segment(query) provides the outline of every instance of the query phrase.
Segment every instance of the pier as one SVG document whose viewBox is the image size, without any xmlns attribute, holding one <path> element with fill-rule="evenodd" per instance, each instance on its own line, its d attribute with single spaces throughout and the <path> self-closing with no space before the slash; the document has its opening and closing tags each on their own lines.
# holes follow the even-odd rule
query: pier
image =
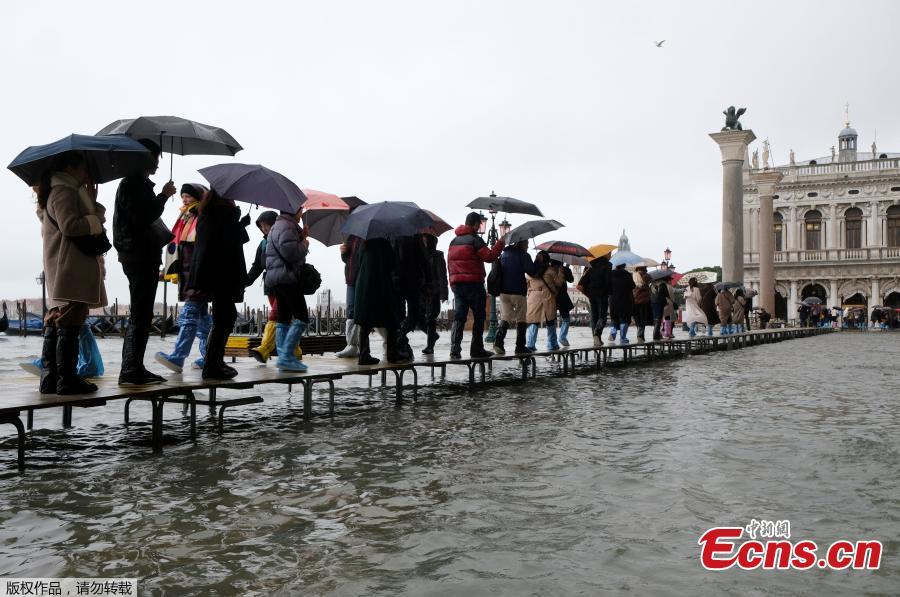
<svg viewBox="0 0 900 597">
<path fill-rule="evenodd" d="M 420 387 L 419 371 L 429 371 L 432 383 L 439 383 L 445 379 L 448 368 L 463 367 L 467 369 L 469 391 L 492 381 L 488 374 L 496 366 L 509 366 L 518 368 L 522 384 L 537 377 L 539 360 L 547 374 L 570 376 L 616 366 L 634 366 L 653 361 L 741 348 L 808 337 L 832 332 L 831 328 L 779 328 L 722 336 L 711 336 L 627 344 L 607 344 L 601 347 L 577 346 L 533 353 L 496 355 L 486 358 L 449 358 L 446 347 L 438 354 L 405 363 L 391 364 L 384 361 L 374 366 L 358 366 L 353 359 L 337 359 L 332 355 L 304 358 L 310 370 L 303 373 L 281 372 L 271 362 L 268 367 L 252 362 L 238 364 L 239 377 L 225 381 L 203 381 L 198 370 L 189 370 L 168 379 L 165 385 L 120 387 L 114 374 L 95 380 L 99 388 L 97 392 L 85 395 L 64 396 L 39 394 L 35 378 L 11 380 L 0 388 L 0 423 L 12 425 L 17 431 L 17 466 L 24 471 L 28 429 L 32 428 L 34 410 L 61 408 L 63 428 L 71 427 L 73 409 L 103 407 L 114 401 L 124 401 L 124 421 L 127 426 L 130 419 L 130 405 L 135 401 L 149 401 L 152 410 L 151 443 L 155 452 L 161 452 L 163 443 L 163 414 L 166 403 L 181 405 L 192 439 L 197 435 L 197 406 L 206 406 L 215 418 L 215 432 L 224 433 L 226 410 L 239 406 L 263 402 L 262 396 L 220 397 L 219 392 L 250 389 L 267 384 L 287 384 L 289 392 L 295 384 L 303 388 L 303 419 L 310 422 L 313 414 L 313 392 L 317 384 L 327 390 L 327 413 L 333 417 L 335 400 L 335 381 L 352 377 L 367 377 L 369 387 L 377 375 L 383 387 L 389 387 L 389 373 L 393 376 L 395 400 L 399 405 L 408 393 L 417 402 Z M 197 397 L 199 391 L 207 392 L 207 396 Z"/>
</svg>

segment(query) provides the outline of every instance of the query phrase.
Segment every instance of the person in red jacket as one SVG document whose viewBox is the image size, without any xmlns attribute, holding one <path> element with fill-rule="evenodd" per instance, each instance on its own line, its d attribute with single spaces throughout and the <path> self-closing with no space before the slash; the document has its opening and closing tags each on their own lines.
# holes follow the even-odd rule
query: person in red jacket
<svg viewBox="0 0 900 597">
<path fill-rule="evenodd" d="M 477 233 L 481 220 L 481 215 L 476 212 L 470 212 L 466 218 L 465 223 L 455 229 L 456 236 L 450 244 L 448 256 L 449 281 L 454 294 L 455 317 L 451 329 L 451 358 L 460 358 L 462 337 L 469 309 L 473 312 L 472 342 L 470 348 L 470 356 L 477 358 L 490 357 L 493 353 L 484 349 L 482 338 L 486 313 L 485 306 L 487 297 L 484 282 L 486 274 L 484 264 L 493 262 L 499 258 L 505 243 L 502 237 L 490 249 Z"/>
</svg>

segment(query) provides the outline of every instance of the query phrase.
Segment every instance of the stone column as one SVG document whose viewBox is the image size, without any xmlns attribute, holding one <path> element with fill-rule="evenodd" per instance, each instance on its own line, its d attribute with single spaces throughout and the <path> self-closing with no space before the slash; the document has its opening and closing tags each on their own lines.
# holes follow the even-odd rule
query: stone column
<svg viewBox="0 0 900 597">
<path fill-rule="evenodd" d="M 833 279 L 830 282 L 830 287 L 829 291 L 830 293 L 829 298 L 830 302 L 829 307 L 836 306 L 840 307 L 840 301 L 838 295 L 838 284 L 837 280 Z"/>
<path fill-rule="evenodd" d="M 877 278 L 873 278 L 871 282 L 871 296 L 868 302 L 868 310 L 869 320 L 871 320 L 871 316 L 874 306 L 881 306 L 880 287 L 880 282 Z"/>
<path fill-rule="evenodd" d="M 787 320 L 796 319 L 797 317 L 797 309 L 799 305 L 798 285 L 796 280 L 790 280 L 789 299 L 787 307 Z"/>
<path fill-rule="evenodd" d="M 770 313 L 775 313 L 775 246 L 773 197 L 777 186 L 783 176 L 779 171 L 766 170 L 753 173 L 753 179 L 757 186 L 760 206 L 758 211 L 759 217 L 757 229 L 758 233 L 759 269 L 759 296 L 758 305 Z"/>
<path fill-rule="evenodd" d="M 718 144 L 721 152 L 723 171 L 722 248 L 722 259 L 723 281 L 732 282 L 743 282 L 743 253 L 744 249 L 743 230 L 743 175 L 742 168 L 748 145 L 756 138 L 752 131 L 728 130 L 710 134 L 711 138 Z"/>
</svg>

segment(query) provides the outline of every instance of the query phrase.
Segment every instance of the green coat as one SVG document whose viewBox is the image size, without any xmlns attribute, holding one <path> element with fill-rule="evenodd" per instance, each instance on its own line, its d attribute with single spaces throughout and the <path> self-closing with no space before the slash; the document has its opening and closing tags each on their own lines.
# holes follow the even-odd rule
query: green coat
<svg viewBox="0 0 900 597">
<path fill-rule="evenodd" d="M 358 271 L 355 286 L 355 294 L 354 319 L 357 324 L 368 327 L 385 327 L 393 329 L 399 327 L 399 302 L 393 279 L 395 264 L 395 255 L 390 242 L 384 239 L 373 239 L 365 241 L 360 249 Z"/>
</svg>

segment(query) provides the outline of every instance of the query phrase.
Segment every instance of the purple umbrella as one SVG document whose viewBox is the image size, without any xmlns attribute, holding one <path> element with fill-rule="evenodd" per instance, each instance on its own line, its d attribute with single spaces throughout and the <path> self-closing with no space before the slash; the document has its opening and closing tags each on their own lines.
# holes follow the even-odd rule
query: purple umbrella
<svg viewBox="0 0 900 597">
<path fill-rule="evenodd" d="M 210 183 L 210 187 L 223 197 L 233 200 L 267 207 L 285 212 L 296 213 L 307 199 L 299 187 L 285 176 L 264 166 L 235 163 L 226 163 L 200 169 L 199 173 Z"/>
</svg>

